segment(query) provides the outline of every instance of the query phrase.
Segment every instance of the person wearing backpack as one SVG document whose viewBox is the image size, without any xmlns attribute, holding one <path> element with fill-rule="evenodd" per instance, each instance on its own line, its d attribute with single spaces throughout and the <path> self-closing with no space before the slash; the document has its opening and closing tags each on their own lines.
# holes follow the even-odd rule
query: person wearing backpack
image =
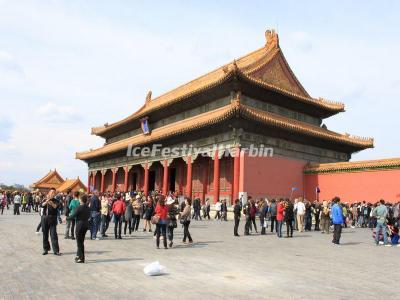
<svg viewBox="0 0 400 300">
<path fill-rule="evenodd" d="M 324 233 L 329 234 L 330 220 L 330 210 L 327 201 L 323 201 L 322 208 L 320 212 L 321 228 L 321 233 L 324 234 Z"/>
<path fill-rule="evenodd" d="M 272 199 L 271 202 L 269 209 L 271 230 L 270 229 L 271 233 L 274 231 L 274 225 L 276 225 L 276 219 L 277 209 L 276 200 L 274 199 Z M 277 226 L 275 226 L 276 233 L 278 231 Z"/>
</svg>

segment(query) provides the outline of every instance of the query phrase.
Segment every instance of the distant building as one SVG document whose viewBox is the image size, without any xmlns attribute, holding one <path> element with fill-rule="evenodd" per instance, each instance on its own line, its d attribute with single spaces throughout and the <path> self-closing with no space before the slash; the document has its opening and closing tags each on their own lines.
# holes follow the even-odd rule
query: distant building
<svg viewBox="0 0 400 300">
<path fill-rule="evenodd" d="M 57 192 L 65 192 L 69 190 L 75 191 L 80 190 L 87 191 L 86 186 L 82 182 L 79 177 L 75 179 L 63 179 L 61 175 L 55 170 L 50 170 L 48 174 L 47 174 L 42 178 L 30 186 L 31 189 L 39 191 L 43 193 L 47 193 L 51 188 L 55 188 Z"/>
</svg>

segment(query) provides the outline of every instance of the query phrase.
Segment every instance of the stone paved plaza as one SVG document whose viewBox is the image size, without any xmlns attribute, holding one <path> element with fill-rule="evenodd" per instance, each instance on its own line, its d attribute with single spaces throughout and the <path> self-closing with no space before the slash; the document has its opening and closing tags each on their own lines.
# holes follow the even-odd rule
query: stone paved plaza
<svg viewBox="0 0 400 300">
<path fill-rule="evenodd" d="M 282 299 L 368 299 L 379 297 L 383 299 L 399 299 L 400 272 L 396 271 L 400 255 L 400 248 L 377 247 L 373 245 L 369 229 L 344 229 L 341 247 L 331 245 L 331 237 L 318 232 L 296 233 L 293 239 L 279 239 L 270 234 L 266 236 L 255 235 L 247 237 L 234 238 L 232 232 L 233 222 L 207 221 L 191 222 L 191 232 L 195 242 L 192 246 L 181 244 L 182 228 L 177 228 L 175 248 L 157 250 L 152 234 L 137 233 L 122 240 L 109 239 L 98 241 L 86 240 L 86 264 L 73 263 L 76 247 L 73 240 L 64 240 L 62 233 L 66 225 L 58 225 L 60 246 L 63 256 L 59 257 L 52 255 L 42 256 L 41 236 L 34 233 L 40 217 L 36 214 L 10 215 L 11 210 L 0 216 L 1 258 L 0 299 L 192 299 L 270 299 L 278 297 Z M 150 277 L 143 275 L 143 266 L 157 260 L 167 267 L 168 275 Z M 243 232 L 243 222 L 239 230 Z"/>
</svg>

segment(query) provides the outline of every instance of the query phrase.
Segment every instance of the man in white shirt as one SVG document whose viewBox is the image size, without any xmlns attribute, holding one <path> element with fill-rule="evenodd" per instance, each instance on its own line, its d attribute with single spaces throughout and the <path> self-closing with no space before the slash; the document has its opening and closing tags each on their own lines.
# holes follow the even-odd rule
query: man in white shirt
<svg viewBox="0 0 400 300">
<path fill-rule="evenodd" d="M 298 231 L 301 232 L 303 231 L 304 216 L 305 212 L 305 206 L 303 202 L 303 198 L 302 200 L 301 196 L 298 200 L 297 205 L 297 217 Z"/>
</svg>

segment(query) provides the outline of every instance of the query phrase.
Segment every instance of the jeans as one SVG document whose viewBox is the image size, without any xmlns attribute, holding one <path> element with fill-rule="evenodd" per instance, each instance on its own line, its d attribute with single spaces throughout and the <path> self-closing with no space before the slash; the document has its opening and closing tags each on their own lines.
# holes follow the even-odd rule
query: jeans
<svg viewBox="0 0 400 300">
<path fill-rule="evenodd" d="M 15 204 L 14 205 L 14 215 L 20 215 L 20 209 L 19 211 L 20 206 L 21 205 L 17 203 Z"/>
<path fill-rule="evenodd" d="M 277 221 L 277 235 L 278 237 L 282 237 L 282 228 L 283 222 L 281 221 Z"/>
<path fill-rule="evenodd" d="M 188 238 L 189 242 L 193 242 L 193 241 L 188 228 L 189 228 L 190 222 L 191 221 L 186 221 L 183 225 L 184 229 L 184 233 L 183 242 L 186 242 L 186 238 Z"/>
<path fill-rule="evenodd" d="M 135 215 L 137 214 L 135 214 L 133 217 L 133 221 L 132 228 L 133 231 L 138 231 L 138 229 L 140 221 L 140 214 Z"/>
<path fill-rule="evenodd" d="M 171 243 L 173 241 L 174 233 L 174 227 L 170 226 L 168 226 L 168 239 Z"/>
<path fill-rule="evenodd" d="M 67 220 L 66 223 L 65 237 L 69 237 L 70 235 L 69 233 L 70 231 L 71 228 L 71 237 L 74 237 L 75 235 L 74 228 L 75 230 L 75 220 Z"/>
<path fill-rule="evenodd" d="M 103 215 L 102 213 L 101 218 L 101 226 L 100 224 L 101 230 L 101 236 L 104 237 L 106 232 L 108 228 L 109 223 L 108 219 L 108 215 Z"/>
<path fill-rule="evenodd" d="M 122 221 L 122 216 L 118 214 L 114 214 L 114 232 L 115 238 L 121 238 Z M 117 233 L 118 230 L 118 235 Z"/>
<path fill-rule="evenodd" d="M 388 244 L 387 243 L 387 235 L 386 224 L 381 222 L 377 222 L 376 227 L 376 232 L 375 241 L 377 245 L 379 242 L 379 234 L 381 230 L 384 238 L 384 245 Z"/>
<path fill-rule="evenodd" d="M 238 229 L 240 221 L 240 218 L 235 217 L 234 220 L 234 236 L 238 236 L 239 235 L 238 233 Z"/>
<path fill-rule="evenodd" d="M 160 242 L 160 234 L 164 235 L 163 236 L 163 242 L 164 248 L 167 248 L 167 242 L 166 229 L 167 225 L 166 224 L 162 224 L 158 223 L 156 225 L 156 244 L 158 249 Z"/>
<path fill-rule="evenodd" d="M 275 226 L 276 224 L 276 216 L 271 216 L 271 221 L 270 219 L 271 223 L 271 232 L 275 231 L 274 230 L 274 225 L 275 227 L 276 232 L 277 230 L 277 226 Z"/>
<path fill-rule="evenodd" d="M 100 213 L 96 211 L 92 211 L 91 214 L 91 224 L 90 228 L 91 236 L 92 239 L 96 239 L 97 235 L 98 227 L 99 227 L 99 223 Z"/>
<path fill-rule="evenodd" d="M 127 219 L 129 220 L 125 220 L 124 223 L 124 235 L 126 235 L 127 226 L 129 229 L 129 234 L 133 233 L 132 232 L 132 219 Z"/>
<path fill-rule="evenodd" d="M 290 220 L 286 220 L 287 238 L 288 236 L 293 237 L 293 221 L 291 218 Z"/>
</svg>

